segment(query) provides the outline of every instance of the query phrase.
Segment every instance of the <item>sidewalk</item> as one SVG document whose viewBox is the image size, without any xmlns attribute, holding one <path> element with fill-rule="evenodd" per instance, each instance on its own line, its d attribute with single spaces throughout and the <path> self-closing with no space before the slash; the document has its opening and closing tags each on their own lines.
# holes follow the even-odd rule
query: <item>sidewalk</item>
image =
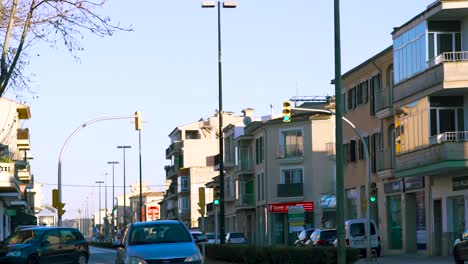
<svg viewBox="0 0 468 264">
<path fill-rule="evenodd" d="M 436 264 L 443 264 L 454 263 L 453 257 L 432 257 L 420 255 L 410 254 L 403 254 L 401 255 L 389 255 L 383 256 L 379 258 L 375 261 L 371 261 L 369 262 L 364 259 L 361 259 L 355 263 L 359 264 L 371 263 L 392 264 L 415 263 Z"/>
</svg>

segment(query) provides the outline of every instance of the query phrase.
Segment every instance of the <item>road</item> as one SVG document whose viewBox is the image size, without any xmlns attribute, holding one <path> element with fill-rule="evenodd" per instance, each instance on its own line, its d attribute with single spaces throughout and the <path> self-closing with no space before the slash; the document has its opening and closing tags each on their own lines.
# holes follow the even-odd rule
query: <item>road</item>
<svg viewBox="0 0 468 264">
<path fill-rule="evenodd" d="M 383 256 L 374 261 L 369 262 L 364 259 L 360 259 L 356 264 L 376 263 L 383 264 L 401 264 L 406 263 L 411 264 L 415 263 L 434 264 L 450 264 L 454 263 L 453 257 L 431 257 L 413 254 L 403 254 L 399 255 L 393 255 Z"/>
<path fill-rule="evenodd" d="M 91 264 L 114 264 L 115 262 L 115 257 L 116 251 L 113 249 L 90 247 L 90 258 L 88 263 Z"/>
</svg>

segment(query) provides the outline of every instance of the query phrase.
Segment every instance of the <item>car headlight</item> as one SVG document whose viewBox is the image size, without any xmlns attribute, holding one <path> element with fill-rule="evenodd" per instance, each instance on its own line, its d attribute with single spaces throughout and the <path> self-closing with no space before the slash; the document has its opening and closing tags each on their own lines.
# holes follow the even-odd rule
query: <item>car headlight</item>
<svg viewBox="0 0 468 264">
<path fill-rule="evenodd" d="M 125 263 L 128 264 L 146 264 L 148 263 L 144 260 L 138 257 L 134 256 L 129 256 L 131 257 L 127 257 Z"/>
<path fill-rule="evenodd" d="M 198 252 L 188 257 L 184 260 L 184 262 L 188 262 L 203 261 L 203 258 L 201 254 L 199 253 L 201 252 Z"/>
<path fill-rule="evenodd" d="M 21 256 L 21 252 L 20 250 L 16 250 L 11 252 L 10 252 L 6 254 L 6 256 L 13 257 L 17 257 Z"/>
</svg>

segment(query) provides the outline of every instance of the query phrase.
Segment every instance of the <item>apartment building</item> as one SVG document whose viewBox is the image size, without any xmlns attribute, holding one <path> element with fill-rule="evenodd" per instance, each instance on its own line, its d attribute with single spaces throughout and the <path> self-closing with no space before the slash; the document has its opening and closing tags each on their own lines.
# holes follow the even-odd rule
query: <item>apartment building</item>
<svg viewBox="0 0 468 264">
<path fill-rule="evenodd" d="M 468 101 L 468 1 L 440 0 L 428 6 L 426 10 L 392 32 L 393 41 L 394 67 L 393 105 L 388 107 L 389 111 L 394 113 L 394 134 L 388 134 L 386 140 L 394 142 L 395 158 L 393 173 L 395 180 L 386 179 L 383 188 L 387 210 L 386 224 L 389 234 L 388 248 L 410 252 L 423 250 L 430 255 L 451 255 L 454 241 L 468 225 L 465 220 L 468 215 L 467 159 Z"/>
<path fill-rule="evenodd" d="M 225 179 L 225 222 L 226 232 L 243 232 L 249 242 L 258 245 L 290 245 L 297 239 L 295 226 L 288 217 L 288 211 L 290 206 L 302 206 L 304 210 L 304 220 L 303 227 L 332 227 L 336 225 L 335 205 L 325 202 L 330 196 L 335 197 L 335 164 L 333 151 L 335 119 L 332 115 L 307 113 L 294 115 L 291 123 L 282 123 L 281 115 L 258 118 L 253 117 L 251 108 L 244 112 L 244 120 L 225 129 L 225 143 L 224 164 L 226 168 Z M 312 108 L 334 108 L 334 101 L 330 98 L 324 98 L 320 103 L 308 103 L 301 106 Z M 207 204 L 209 218 L 208 223 L 213 224 L 215 204 Z M 217 190 L 217 177 L 206 186 Z"/>
<path fill-rule="evenodd" d="M 383 113 L 383 107 L 390 104 L 391 89 L 393 76 L 393 47 L 389 47 L 342 75 L 343 83 L 343 90 L 342 94 L 344 110 L 344 117 L 351 121 L 361 133 L 369 150 L 369 163 L 371 174 L 371 184 L 376 184 L 380 190 L 382 177 L 392 177 L 392 175 L 383 175 L 379 174 L 384 167 L 381 163 L 385 157 L 383 157 L 388 151 L 382 140 L 388 134 L 386 129 L 387 125 L 384 116 L 392 120 L 394 116 L 390 113 Z M 345 219 L 365 218 L 368 205 L 366 195 L 367 171 L 364 144 L 352 127 L 344 123 L 343 132 L 345 202 Z M 370 203 L 371 217 L 379 227 L 382 226 L 382 215 L 379 209 L 386 208 L 381 203 L 381 199 L 377 198 L 376 202 Z M 382 246 L 386 249 L 387 233 L 381 231 Z"/>
<path fill-rule="evenodd" d="M 163 219 L 178 219 L 185 222 L 190 227 L 199 227 L 198 220 L 201 216 L 197 209 L 199 209 L 198 202 L 199 200 L 198 191 L 200 187 L 205 187 L 205 184 L 211 181 L 219 173 L 214 170 L 214 157 L 219 151 L 218 126 L 219 128 L 218 115 L 216 114 L 206 120 L 202 119 L 196 122 L 176 127 L 169 135 L 171 142 L 170 146 L 166 150 L 166 158 L 170 160 L 171 164 L 165 167 L 166 173 L 166 178 L 169 182 L 168 187 L 163 202 L 159 203 L 164 207 L 161 211 Z M 223 122 L 224 126 L 241 121 L 243 117 L 234 115 L 231 111 L 223 113 Z M 209 190 L 206 194 L 206 203 L 212 203 L 212 194 Z"/>
<path fill-rule="evenodd" d="M 468 216 L 468 195 L 466 155 L 467 144 L 468 70 L 468 1 L 440 0 L 430 5 L 421 13 L 392 32 L 393 45 L 343 75 L 343 92 L 345 115 L 362 131 L 369 146 L 372 172 L 372 182 L 377 183 L 378 191 L 377 204 L 371 204 L 372 217 L 379 225 L 382 246 L 384 251 L 396 253 L 413 253 L 418 252 L 429 255 L 451 255 L 453 242 L 468 225 L 465 220 Z M 367 204 L 364 199 L 365 171 L 361 144 L 351 129 L 344 127 L 345 155 L 346 218 L 364 217 Z"/>
<path fill-rule="evenodd" d="M 0 100 L 0 240 L 4 239 L 14 230 L 16 226 L 23 224 L 36 224 L 36 219 L 34 209 L 34 193 L 30 191 L 34 186 L 33 177 L 31 174 L 29 160 L 33 157 L 30 153 L 30 138 L 29 129 L 23 127 L 22 120 L 30 119 L 31 116 L 29 107 L 3 97 Z"/>
</svg>

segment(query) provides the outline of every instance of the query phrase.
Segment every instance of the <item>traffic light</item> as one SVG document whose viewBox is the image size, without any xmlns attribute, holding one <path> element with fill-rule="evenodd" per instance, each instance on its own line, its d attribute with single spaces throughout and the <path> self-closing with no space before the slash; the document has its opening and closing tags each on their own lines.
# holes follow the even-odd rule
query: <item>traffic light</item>
<svg viewBox="0 0 468 264">
<path fill-rule="evenodd" d="M 200 208 L 198 211 L 202 217 L 205 215 L 205 204 L 206 206 L 205 197 L 205 188 L 203 187 L 199 187 L 198 193 L 199 195 L 199 200 L 198 204 Z"/>
<path fill-rule="evenodd" d="M 58 205 L 57 210 L 58 216 L 63 216 L 63 215 L 66 211 L 63 209 L 65 205 L 65 203 L 59 203 L 59 207 Z"/>
<path fill-rule="evenodd" d="M 372 184 L 371 182 L 370 189 L 370 193 L 369 198 L 371 203 L 375 203 L 377 200 L 377 186 L 375 182 L 373 182 Z"/>
<path fill-rule="evenodd" d="M 140 111 L 136 111 L 135 114 L 135 129 L 137 130 L 141 130 L 142 128 L 142 115 Z"/>
<path fill-rule="evenodd" d="M 59 194 L 58 189 L 53 189 L 52 192 L 52 203 L 53 207 L 57 209 L 59 204 Z"/>
<path fill-rule="evenodd" d="M 284 101 L 283 104 L 283 122 L 291 122 L 291 106 L 290 101 Z"/>
<path fill-rule="evenodd" d="M 215 186 L 213 190 L 213 200 L 216 205 L 215 201 L 217 200 L 219 205 L 220 195 L 220 188 L 219 186 Z"/>
<path fill-rule="evenodd" d="M 219 205 L 220 202 L 219 199 L 215 199 L 213 203 L 215 204 L 213 205 Z"/>
</svg>

